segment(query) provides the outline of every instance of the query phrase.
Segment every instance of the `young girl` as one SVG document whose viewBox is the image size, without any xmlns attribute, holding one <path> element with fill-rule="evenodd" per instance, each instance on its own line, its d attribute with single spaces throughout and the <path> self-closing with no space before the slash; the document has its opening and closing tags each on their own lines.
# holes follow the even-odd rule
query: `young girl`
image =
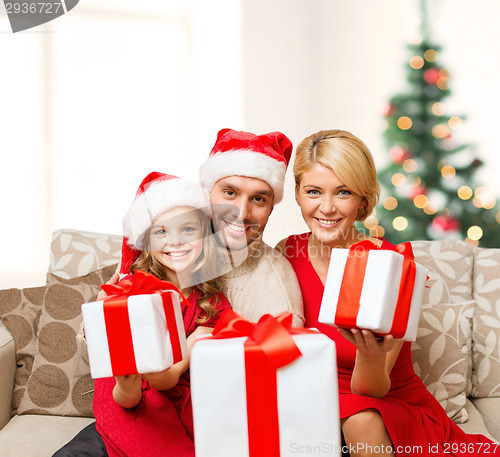
<svg viewBox="0 0 500 457">
<path fill-rule="evenodd" d="M 336 342 L 337 350 L 340 418 L 342 433 L 351 455 L 392 455 L 413 455 L 403 453 L 404 449 L 422 449 L 421 455 L 445 456 L 456 455 L 484 455 L 478 450 L 483 449 L 491 455 L 496 446 L 483 435 L 467 435 L 449 418 L 444 410 L 429 392 L 414 371 L 411 356 L 411 342 L 396 341 L 390 334 L 379 341 L 370 330 L 346 330 L 319 323 L 318 316 L 332 248 L 347 248 L 358 241 L 369 240 L 381 248 L 389 248 L 393 246 L 385 240 L 367 236 L 357 231 L 354 222 L 366 219 L 378 201 L 380 189 L 372 156 L 365 144 L 349 132 L 337 130 L 319 132 L 303 140 L 297 148 L 294 166 L 295 185 L 295 197 L 310 232 L 291 236 L 279 243 L 277 247 L 290 261 L 297 275 L 303 296 L 306 327 L 316 327 Z M 444 453 L 452 443 L 464 443 L 458 449 L 474 449 L 479 452 L 459 454 Z M 481 447 L 479 443 L 491 443 Z"/>
<path fill-rule="evenodd" d="M 181 305 L 189 352 L 197 335 L 210 332 L 223 311 L 231 306 L 226 299 L 214 286 L 210 280 L 201 283 L 202 278 L 213 278 L 211 271 L 216 266 L 215 249 L 209 230 L 209 219 L 205 212 L 206 202 L 201 187 L 177 177 L 153 172 L 143 180 L 132 205 L 124 219 L 124 239 L 121 274 L 129 273 L 128 277 L 138 269 L 146 271 L 177 286 L 189 302 L 190 306 Z M 97 429 L 104 441 L 109 456 L 194 456 L 193 430 L 188 371 L 189 359 L 185 359 L 162 372 L 136 375 L 120 376 L 95 380 L 93 405 Z"/>
</svg>

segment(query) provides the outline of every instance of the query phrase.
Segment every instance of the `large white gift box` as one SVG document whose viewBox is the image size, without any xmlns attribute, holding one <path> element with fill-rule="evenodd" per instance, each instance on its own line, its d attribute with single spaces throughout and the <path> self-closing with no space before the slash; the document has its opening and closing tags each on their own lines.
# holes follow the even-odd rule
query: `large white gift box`
<svg viewBox="0 0 500 457">
<path fill-rule="evenodd" d="M 192 350 L 190 368 L 196 457 L 251 457 L 294 456 L 300 453 L 310 453 L 314 448 L 324 455 L 339 456 L 341 447 L 338 402 L 338 388 L 335 343 L 324 335 L 316 331 L 307 334 L 293 334 L 292 339 L 302 355 L 290 363 L 274 371 L 270 377 L 266 375 L 265 363 L 253 360 L 254 368 L 248 366 L 253 362 L 247 356 L 248 336 L 223 339 L 208 337 L 197 340 Z M 258 405 L 248 403 L 255 401 Z"/>
<path fill-rule="evenodd" d="M 90 369 L 92 378 L 98 378 L 139 373 L 159 372 L 180 361 L 187 356 L 186 339 L 180 302 L 178 293 L 173 291 L 166 292 L 118 297 L 83 304 L 82 308 L 85 336 L 88 350 Z"/>
<path fill-rule="evenodd" d="M 427 268 L 413 261 L 410 244 L 405 242 L 401 250 L 405 255 L 392 250 L 380 249 L 363 249 L 355 245 L 350 249 L 332 249 L 328 272 L 318 320 L 319 322 L 340 327 L 368 329 L 379 335 L 392 334 L 395 338 L 415 342 L 427 277 Z"/>
</svg>

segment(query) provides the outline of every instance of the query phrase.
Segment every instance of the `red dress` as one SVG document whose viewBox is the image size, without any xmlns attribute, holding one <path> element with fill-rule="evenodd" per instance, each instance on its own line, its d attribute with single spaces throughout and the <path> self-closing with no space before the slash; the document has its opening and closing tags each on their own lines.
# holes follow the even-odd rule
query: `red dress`
<svg viewBox="0 0 500 457">
<path fill-rule="evenodd" d="M 96 420 L 96 428 L 104 440 L 109 457 L 161 457 L 165 456 L 186 457 L 194 457 L 193 423 L 190 390 L 189 370 L 183 374 L 175 387 L 166 391 L 159 391 L 151 387 L 143 380 L 141 401 L 136 407 L 129 409 L 123 408 L 114 401 L 112 394 L 115 383 L 115 378 L 103 378 L 95 380 L 94 389 L 93 409 Z M 191 335 L 198 325 L 214 327 L 224 310 L 230 308 L 230 304 L 221 292 L 217 297 L 217 303 L 213 298 L 209 301 L 220 313 L 201 325 L 195 322 L 203 312 L 197 304 L 199 293 L 196 287 L 187 299 L 191 306 L 181 304 L 186 335 Z"/>
<path fill-rule="evenodd" d="M 318 315 L 324 290 L 324 286 L 312 265 L 308 256 L 307 245 L 309 233 L 299 235 L 293 235 L 289 237 L 286 244 L 285 255 L 292 265 L 296 273 L 302 293 L 304 302 L 305 326 L 316 328 L 335 341 L 337 353 L 340 419 L 346 418 L 360 411 L 370 408 L 376 409 L 381 415 L 392 441 L 396 455 L 441 456 L 445 457 L 456 456 L 500 455 L 500 445 L 495 444 L 483 435 L 469 435 L 462 431 L 447 415 L 441 406 L 429 392 L 414 371 L 411 355 L 411 343 L 405 341 L 390 375 L 391 389 L 382 399 L 352 394 L 350 385 L 355 360 L 356 348 L 341 335 L 336 328 L 318 322 Z M 392 246 L 387 241 L 383 240 L 382 248 Z"/>
</svg>

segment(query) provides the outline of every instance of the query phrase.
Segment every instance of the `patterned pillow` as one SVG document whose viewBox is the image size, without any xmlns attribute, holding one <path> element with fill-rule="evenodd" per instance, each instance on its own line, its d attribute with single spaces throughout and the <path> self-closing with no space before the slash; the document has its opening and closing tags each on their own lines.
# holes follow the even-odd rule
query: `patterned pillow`
<svg viewBox="0 0 500 457">
<path fill-rule="evenodd" d="M 500 397 L 500 329 L 500 249 L 484 248 L 478 248 L 475 252 L 475 259 L 473 277 L 474 298 L 476 302 L 476 308 L 472 342 L 473 356 L 472 391 L 472 396 L 477 398 L 490 397 Z"/>
<path fill-rule="evenodd" d="M 17 410 L 17 414 L 47 414 L 51 415 L 92 416 L 93 385 L 84 347 L 78 342 L 78 334 L 82 320 L 80 307 L 83 303 L 95 300 L 101 285 L 111 277 L 116 269 L 116 265 L 112 265 L 79 278 L 64 279 L 49 273 L 38 327 L 36 351 L 31 374 Z"/>
<path fill-rule="evenodd" d="M 0 291 L 0 314 L 3 323 L 13 337 L 15 342 L 17 368 L 14 381 L 13 404 L 13 414 L 16 414 L 22 396 L 23 396 L 26 385 L 32 370 L 33 362 L 36 352 L 36 336 L 38 323 L 42 309 L 43 300 L 45 292 L 45 286 L 39 287 L 20 289 L 8 289 Z"/>
<path fill-rule="evenodd" d="M 466 398 L 465 392 L 470 373 L 470 359 L 472 340 L 472 322 L 475 305 L 474 301 L 470 301 L 459 304 L 448 304 L 426 305 L 423 308 L 416 341 L 412 345 L 414 367 L 415 371 L 431 393 L 440 403 L 446 411 L 449 417 L 457 423 L 463 423 L 469 418 L 465 408 Z"/>
<path fill-rule="evenodd" d="M 462 362 L 449 369 L 444 360 L 436 360 L 431 364 L 429 345 L 431 338 L 424 342 L 417 341 L 423 349 L 420 355 L 414 354 L 414 360 L 418 359 L 421 378 L 426 378 L 422 367 L 433 368 L 424 382 L 427 387 L 441 379 L 441 384 L 436 384 L 428 390 L 440 388 L 436 395 L 444 406 L 449 416 L 459 423 L 466 420 L 465 397 L 470 395 L 472 387 L 471 379 L 472 373 L 472 351 L 471 344 L 463 344 L 464 335 L 459 339 L 457 331 L 465 325 L 463 319 L 467 318 L 468 312 L 458 313 L 454 310 L 446 313 L 447 309 L 452 305 L 463 305 L 472 301 L 472 279 L 473 247 L 465 242 L 445 241 L 417 241 L 412 243 L 416 261 L 427 267 L 429 278 L 427 282 L 427 288 L 424 296 L 423 311 L 431 307 L 437 309 L 433 317 L 438 317 L 438 312 L 444 318 L 450 319 L 453 311 L 457 320 L 447 329 L 445 338 L 441 337 L 439 341 L 446 343 L 445 350 L 450 352 L 452 340 L 457 343 L 453 348 L 458 358 L 465 357 L 465 368 Z M 461 383 L 442 383 L 442 377 L 446 375 L 445 381 L 453 379 L 452 373 L 466 377 L 463 386 L 463 394 L 458 393 L 458 389 Z M 423 312 L 419 326 L 430 330 L 431 325 L 426 321 Z M 433 327 L 434 337 L 439 337 L 438 330 Z M 433 351 L 440 351 L 439 346 L 435 345 Z M 427 353 L 429 358 L 424 362 Z"/>
<path fill-rule="evenodd" d="M 121 259 L 121 250 L 122 236 L 65 229 L 55 231 L 52 236 L 49 272 L 66 279 L 82 276 L 94 271 L 110 265 L 119 263 Z"/>
</svg>

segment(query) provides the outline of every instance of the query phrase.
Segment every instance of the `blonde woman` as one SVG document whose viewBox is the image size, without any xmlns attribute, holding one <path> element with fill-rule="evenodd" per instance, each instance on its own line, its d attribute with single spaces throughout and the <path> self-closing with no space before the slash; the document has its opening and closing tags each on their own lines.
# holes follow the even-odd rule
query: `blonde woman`
<svg viewBox="0 0 500 457">
<path fill-rule="evenodd" d="M 411 343 L 395 340 L 390 334 L 379 340 L 370 330 L 349 330 L 339 329 L 317 322 L 332 249 L 347 248 L 361 240 L 369 240 L 382 249 L 393 247 L 386 240 L 367 236 L 356 229 L 355 222 L 364 220 L 369 216 L 378 201 L 380 191 L 373 159 L 369 150 L 360 139 L 348 132 L 340 130 L 329 130 L 316 133 L 306 138 L 298 145 L 293 169 L 295 178 L 295 197 L 310 232 L 290 236 L 279 243 L 277 247 L 289 260 L 297 274 L 304 301 L 305 327 L 316 327 L 336 342 L 337 350 L 341 428 L 347 449 L 351 456 L 380 455 L 426 455 L 430 456 L 471 455 L 491 455 L 496 445 L 481 435 L 467 435 L 449 419 L 444 410 L 429 392 L 414 371 L 411 356 Z"/>
</svg>

